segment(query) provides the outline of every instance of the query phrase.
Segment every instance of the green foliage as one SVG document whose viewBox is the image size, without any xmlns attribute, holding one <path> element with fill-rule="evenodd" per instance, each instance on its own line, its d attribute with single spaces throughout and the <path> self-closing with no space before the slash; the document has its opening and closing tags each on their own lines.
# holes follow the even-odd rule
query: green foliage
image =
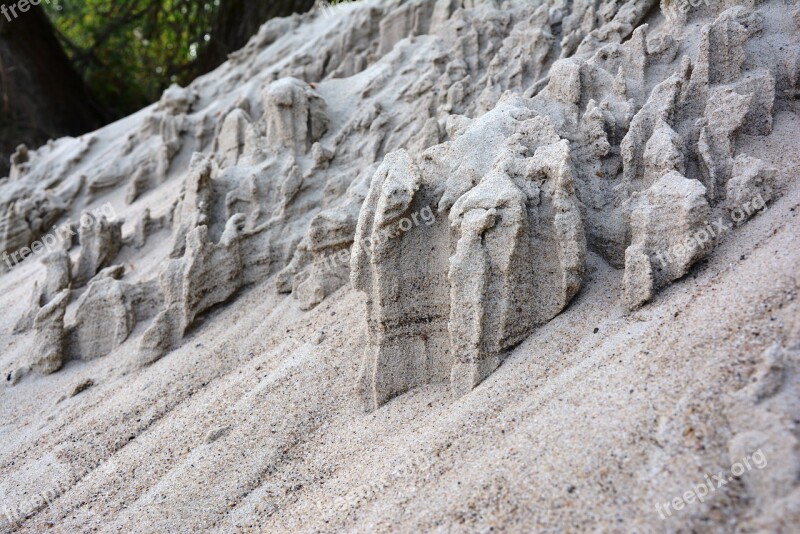
<svg viewBox="0 0 800 534">
<path fill-rule="evenodd" d="M 158 99 L 165 88 L 174 82 L 184 85 L 196 77 L 195 60 L 209 38 L 220 0 L 53 0 L 49 3 L 42 2 L 71 60 L 103 107 L 119 118 Z"/>
</svg>

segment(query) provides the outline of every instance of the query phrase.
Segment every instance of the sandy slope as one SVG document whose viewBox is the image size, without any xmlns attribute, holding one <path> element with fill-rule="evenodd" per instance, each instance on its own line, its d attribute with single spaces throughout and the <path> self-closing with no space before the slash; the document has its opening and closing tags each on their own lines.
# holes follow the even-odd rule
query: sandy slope
<svg viewBox="0 0 800 534">
<path fill-rule="evenodd" d="M 703 259 L 646 305 L 630 312 L 624 298 L 624 273 L 590 245 L 581 289 L 564 310 L 508 351 L 501 366 L 468 394 L 455 398 L 447 382 L 420 385 L 367 413 L 356 391 L 368 338 L 366 295 L 344 283 L 308 309 L 302 295 L 279 294 L 275 283 L 292 254 L 235 290 L 234 297 L 208 307 L 189 325 L 181 342 L 150 365 L 142 365 L 140 343 L 153 318 L 137 323 L 123 344 L 106 356 L 88 361 L 67 358 L 60 370 L 42 377 L 32 372 L 0 389 L 0 530 L 24 532 L 133 532 L 444 531 L 791 532 L 800 520 L 798 421 L 800 406 L 800 191 L 798 142 L 800 127 L 796 98 L 778 98 L 770 136 L 740 134 L 735 149 L 767 161 L 778 169 L 779 195 L 747 223 L 725 234 Z M 332 131 L 345 131 L 361 91 L 397 100 L 397 115 L 412 114 L 414 102 L 397 89 L 421 75 L 440 43 L 423 35 L 397 45 L 367 32 L 363 39 L 391 51 L 365 69 L 319 83 L 317 89 L 327 102 Z M 322 206 L 347 212 L 346 198 L 363 198 L 384 149 L 369 146 L 379 126 L 347 137 L 328 175 L 313 175 L 268 240 L 273 253 L 291 238 L 296 245 Z M 229 64 L 198 82 L 197 124 L 213 124 L 234 99 L 256 92 L 272 75 L 259 67 L 313 70 L 314 62 L 284 53 L 334 25 L 338 19 L 293 20 L 293 29 L 242 64 Z M 0 276 L 0 369 L 10 372 L 32 356 L 36 333 L 11 334 L 15 324 L 28 308 L 34 280 L 43 280 L 45 269 L 37 262 L 28 262 Z M 127 206 L 122 185 L 95 199 L 80 194 L 71 206 L 73 212 L 111 200 L 128 219 L 123 233 L 127 238 L 141 209 L 165 210 L 183 185 L 192 150 L 214 151 L 215 125 L 201 142 L 186 133 L 163 183 Z M 114 262 L 127 265 L 125 280 L 138 283 L 159 275 L 169 254 L 171 231 L 165 228 L 150 235 L 145 248 L 124 247 Z M 697 501 L 660 515 L 666 504 L 733 465 L 758 450 L 766 460 Z M 123 132 L 137 131 L 148 110 L 99 134 L 86 165 L 92 166 Z M 769 31 L 749 52 L 768 50 L 786 23 L 777 1 L 763 8 Z M 419 139 L 399 126 L 381 139 L 387 147 L 414 145 Z M 282 173 L 249 161 L 233 179 L 263 171 L 276 181 Z M 423 267 L 413 256 L 397 276 L 412 276 Z M 476 101 L 466 98 L 464 113 L 480 116 Z M 697 51 L 697 37 L 686 31 L 686 49 Z M 697 13 L 696 25 L 714 20 L 717 14 Z M 329 175 L 344 174 L 356 185 L 343 186 Z M 657 11 L 648 11 L 646 21 L 663 24 Z M 297 165 L 310 165 L 311 156 L 303 153 Z"/>
<path fill-rule="evenodd" d="M 594 284 L 565 312 L 519 346 L 499 370 L 469 396 L 452 401 L 443 385 L 418 389 L 365 416 L 350 393 L 364 334 L 357 321 L 363 302 L 346 288 L 305 317 L 286 299 L 278 302 L 269 285 L 252 289 L 227 308 L 214 313 L 178 352 L 143 371 L 130 375 L 110 359 L 69 366 L 49 383 L 26 382 L 4 393 L 3 458 L 21 485 L 65 490 L 55 503 L 25 522 L 21 531 L 37 532 L 53 523 L 62 531 L 142 531 L 363 529 L 489 529 L 669 529 L 683 524 L 726 531 L 760 513 L 749 501 L 746 484 L 739 483 L 667 521 L 661 521 L 654 507 L 704 481 L 702 476 L 731 466 L 725 446 L 732 432 L 724 414 L 725 398 L 747 383 L 760 352 L 775 341 L 785 343 L 798 338 L 798 218 L 800 190 L 796 188 L 769 211 L 715 251 L 711 262 L 664 293 L 658 302 L 626 318 L 619 308 L 619 274 L 594 257 L 591 278 L 609 285 Z M 74 382 L 90 377 L 98 384 L 78 396 L 58 402 Z M 771 456 L 768 442 L 764 447 L 770 469 L 783 470 L 785 459 Z M 209 432 L 227 427 L 221 438 L 206 444 Z M 311 342 L 321 330 L 326 337 L 318 346 Z"/>
</svg>

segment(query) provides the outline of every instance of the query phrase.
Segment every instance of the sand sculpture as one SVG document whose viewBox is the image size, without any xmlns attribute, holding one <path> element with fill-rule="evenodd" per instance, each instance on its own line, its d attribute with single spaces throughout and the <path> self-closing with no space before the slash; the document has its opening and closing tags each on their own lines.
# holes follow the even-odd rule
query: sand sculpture
<svg viewBox="0 0 800 534">
<path fill-rule="evenodd" d="M 119 209 L 134 208 L 132 230 L 123 231 L 124 219 L 97 218 L 47 256 L 48 278 L 34 288 L 31 306 L 16 331 L 36 330 L 35 369 L 50 373 L 66 358 L 96 358 L 125 343 L 138 321 L 150 321 L 137 341 L 140 363 L 153 363 L 178 345 L 199 314 L 274 274 L 279 292 L 290 293 L 306 311 L 348 283 L 366 295 L 368 341 L 357 386 L 368 410 L 417 385 L 448 380 L 456 396 L 470 391 L 500 365 L 506 352 L 567 307 L 584 284 L 587 252 L 597 254 L 621 271 L 624 305 L 632 311 L 652 300 L 660 289 L 681 278 L 714 247 L 714 237 L 701 238 L 713 217 L 729 214 L 744 204 L 765 208 L 782 190 L 775 167 L 738 147 L 738 136 L 770 136 L 774 106 L 798 86 L 796 45 L 766 63 L 749 56 L 748 50 L 765 39 L 796 40 L 796 34 L 767 35 L 759 6 L 698 7 L 690 17 L 706 17 L 695 46 L 687 45 L 687 15 L 652 31 L 647 22 L 656 1 L 532 5 L 420 0 L 359 5 L 328 30 L 324 49 L 313 56 L 298 51 L 277 62 L 279 36 L 300 24 L 300 18 L 273 20 L 211 80 L 203 78 L 188 88 L 171 87 L 159 102 L 129 120 L 120 138 L 97 134 L 55 141 L 35 152 L 20 146 L 0 194 L 2 248 L 9 253 L 33 244 L 65 218 L 118 190 L 125 192 Z M 157 276 L 133 279 L 115 259 L 146 247 L 153 234 L 172 233 Z M 392 229 L 422 209 L 431 210 L 436 222 Z M 176 179 L 183 185 L 165 201 L 151 202 L 154 193 Z M 97 309 L 108 310 L 114 327 L 101 332 Z M 76 301 L 75 324 L 64 325 L 65 307 Z"/>
</svg>

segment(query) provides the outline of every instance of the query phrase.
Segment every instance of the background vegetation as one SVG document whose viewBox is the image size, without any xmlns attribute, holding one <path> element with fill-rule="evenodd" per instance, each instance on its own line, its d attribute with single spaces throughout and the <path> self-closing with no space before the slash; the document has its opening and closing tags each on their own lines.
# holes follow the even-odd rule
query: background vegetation
<svg viewBox="0 0 800 534">
<path fill-rule="evenodd" d="M 263 23 L 271 18 L 309 10 L 316 0 L 52 0 L 33 7 L 10 22 L 0 16 L 0 177 L 8 173 L 8 156 L 20 142 L 35 147 L 54 137 L 82 134 L 136 111 L 158 99 L 165 88 L 174 83 L 184 85 L 221 64 L 230 53 L 241 48 Z"/>
<path fill-rule="evenodd" d="M 141 108 L 157 99 L 165 87 L 174 82 L 184 85 L 196 77 L 198 52 L 209 42 L 214 20 L 220 9 L 220 0 L 199 1 L 195 0 L 53 0 L 50 5 L 43 4 L 73 65 L 81 75 L 103 108 L 114 116 L 121 116 Z"/>
</svg>

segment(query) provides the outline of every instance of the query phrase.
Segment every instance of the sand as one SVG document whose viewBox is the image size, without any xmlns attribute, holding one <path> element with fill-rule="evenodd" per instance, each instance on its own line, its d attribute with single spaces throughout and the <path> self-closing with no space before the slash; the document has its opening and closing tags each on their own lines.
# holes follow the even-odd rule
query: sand
<svg viewBox="0 0 800 534">
<path fill-rule="evenodd" d="M 423 531 L 792 532 L 800 521 L 798 415 L 800 408 L 800 218 L 799 94 L 800 10 L 788 2 L 702 2 L 682 14 L 667 2 L 476 2 L 418 0 L 410 2 L 357 2 L 267 23 L 240 53 L 187 88 L 173 87 L 151 108 L 78 139 L 60 139 L 36 151 L 20 148 L 0 189 L 2 243 L 9 255 L 40 240 L 46 250 L 0 273 L 0 532 L 418 532 Z"/>
</svg>

